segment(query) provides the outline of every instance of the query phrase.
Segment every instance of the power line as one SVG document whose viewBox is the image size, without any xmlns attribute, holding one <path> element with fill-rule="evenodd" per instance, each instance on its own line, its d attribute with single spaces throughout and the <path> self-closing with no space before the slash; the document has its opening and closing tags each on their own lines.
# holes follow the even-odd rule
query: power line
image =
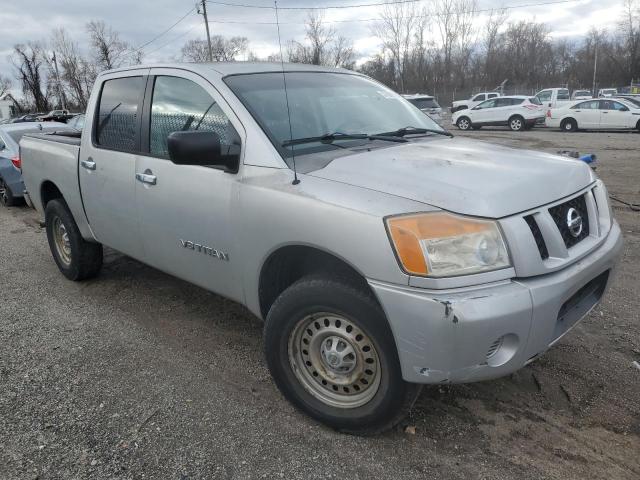
<svg viewBox="0 0 640 480">
<path fill-rule="evenodd" d="M 424 0 L 392 0 L 392 1 L 373 3 L 342 5 L 315 6 L 297 7 L 278 7 L 279 10 L 314 10 L 337 9 L 359 8 L 364 7 L 375 7 L 379 6 L 403 4 L 416 3 L 423 1 Z M 268 9 L 272 10 L 276 7 L 266 5 L 242 4 L 210 0 L 205 0 L 209 3 L 224 6 L 261 9 Z"/>
<path fill-rule="evenodd" d="M 545 6 L 578 2 L 582 0 L 550 0 L 550 1 L 500 7 L 496 8 L 492 8 L 478 9 L 452 13 L 439 13 L 416 15 L 415 18 L 447 17 L 445 16 L 473 13 L 485 13 L 503 10 L 508 10 L 532 7 Z M 260 21 L 245 21 L 223 20 L 210 20 L 209 23 L 228 24 L 266 25 L 276 25 L 276 22 Z M 325 20 L 322 23 L 345 23 L 382 21 L 382 18 L 366 18 L 364 19 Z M 280 22 L 281 25 L 286 24 L 300 24 L 300 22 Z M 291 7 L 291 9 L 303 9 L 303 7 Z M 206 0 L 210 3 L 217 3 L 210 0 Z M 260 8 L 273 8 L 261 6 Z M 325 8 L 323 7 L 312 7 L 315 8 Z M 379 6 L 384 4 L 375 4 Z M 237 6 L 245 6 L 243 5 L 234 5 Z M 422 1 L 420 0 L 412 0 L 415 1 Z"/>
<path fill-rule="evenodd" d="M 135 51 L 139 51 L 141 50 L 161 37 L 170 31 L 186 18 L 190 14 L 194 11 L 196 7 L 194 6 L 185 14 L 178 20 L 168 28 L 147 42 L 133 49 Z"/>
<path fill-rule="evenodd" d="M 202 24 L 198 23 L 193 26 L 188 30 L 157 48 L 149 52 L 146 52 L 146 55 L 150 55 L 160 50 L 174 42 L 182 38 L 193 31 L 195 28 L 201 25 Z"/>
</svg>

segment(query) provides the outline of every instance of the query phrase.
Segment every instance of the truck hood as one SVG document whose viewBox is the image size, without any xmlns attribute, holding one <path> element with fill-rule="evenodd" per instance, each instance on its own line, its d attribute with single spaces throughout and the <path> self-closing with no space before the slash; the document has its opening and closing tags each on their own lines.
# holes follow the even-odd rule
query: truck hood
<svg viewBox="0 0 640 480">
<path fill-rule="evenodd" d="M 402 197 L 461 214 L 494 218 L 499 218 L 531 209 L 570 195 L 592 183 L 596 179 L 591 169 L 583 162 L 569 158 L 535 151 L 516 149 L 483 142 L 460 138 L 442 138 L 415 142 L 339 157 L 320 170 L 312 171 L 309 175 Z"/>
</svg>

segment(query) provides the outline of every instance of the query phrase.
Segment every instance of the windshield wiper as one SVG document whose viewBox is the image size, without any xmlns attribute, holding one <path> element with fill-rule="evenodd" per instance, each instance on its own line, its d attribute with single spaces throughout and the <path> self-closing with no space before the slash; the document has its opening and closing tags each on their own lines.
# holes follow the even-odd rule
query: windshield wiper
<svg viewBox="0 0 640 480">
<path fill-rule="evenodd" d="M 385 132 L 378 135 L 389 136 L 403 137 L 409 134 L 414 134 L 433 133 L 450 137 L 454 136 L 453 134 L 443 129 L 443 130 L 423 128 L 408 126 L 409 127 L 404 127 L 392 132 Z"/>
<path fill-rule="evenodd" d="M 387 135 L 383 134 L 371 135 L 363 133 L 348 134 L 339 132 L 332 133 L 328 133 L 321 136 L 301 138 L 289 140 L 282 142 L 281 146 L 284 147 L 309 143 L 318 142 L 327 144 L 331 144 L 336 140 L 351 140 L 355 139 L 380 140 L 394 142 L 405 142 L 408 140 L 395 135 Z"/>
</svg>

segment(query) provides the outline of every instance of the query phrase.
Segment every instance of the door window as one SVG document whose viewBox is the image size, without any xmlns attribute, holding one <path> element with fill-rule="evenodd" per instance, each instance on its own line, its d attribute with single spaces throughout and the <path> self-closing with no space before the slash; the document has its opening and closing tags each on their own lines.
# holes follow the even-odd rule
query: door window
<svg viewBox="0 0 640 480">
<path fill-rule="evenodd" d="M 582 102 L 572 107 L 572 109 L 590 109 L 595 110 L 599 109 L 599 104 L 600 102 L 596 100 L 597 101 L 592 101 Z"/>
<path fill-rule="evenodd" d="M 230 145 L 237 142 L 238 134 L 227 117 L 216 102 L 201 86 L 190 80 L 178 77 L 158 76 L 155 81 L 151 107 L 150 130 L 150 153 L 154 156 L 169 158 L 167 143 L 168 136 L 173 132 L 182 131 L 208 131 L 216 133 L 220 138 L 221 145 Z"/>
<path fill-rule="evenodd" d="M 546 90 L 548 91 L 542 91 L 540 92 L 536 95 L 541 102 L 550 101 L 552 96 L 552 91 L 550 90 Z"/>
<path fill-rule="evenodd" d="M 474 97 L 472 101 L 484 101 L 486 99 L 484 94 L 479 94 Z"/>
<path fill-rule="evenodd" d="M 489 95 L 488 93 L 488 97 L 489 99 L 493 98 L 498 97 L 498 94 L 496 93 L 490 93 Z"/>
<path fill-rule="evenodd" d="M 497 100 L 493 99 L 495 100 L 489 100 L 482 103 L 476 106 L 474 109 L 478 110 L 492 108 L 496 106 L 496 102 Z"/>
<path fill-rule="evenodd" d="M 98 145 L 111 149 L 130 152 L 138 149 L 137 144 L 138 130 L 139 104 L 142 98 L 144 89 L 144 81 L 142 76 L 120 78 L 106 81 L 103 86 L 99 102 L 95 136 L 95 140 Z"/>
</svg>

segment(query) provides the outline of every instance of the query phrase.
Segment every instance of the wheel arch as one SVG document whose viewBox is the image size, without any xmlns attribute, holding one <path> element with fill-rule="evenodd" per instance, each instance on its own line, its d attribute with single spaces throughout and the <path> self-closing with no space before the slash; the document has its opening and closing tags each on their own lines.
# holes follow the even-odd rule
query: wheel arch
<svg viewBox="0 0 640 480">
<path fill-rule="evenodd" d="M 328 273 L 352 282 L 364 289 L 375 298 L 377 298 L 368 284 L 364 275 L 359 269 L 339 255 L 314 245 L 300 244 L 288 244 L 277 247 L 266 257 L 260 269 L 258 291 L 260 314 L 265 319 L 273 303 L 284 290 L 304 276 L 317 273 Z"/>
<path fill-rule="evenodd" d="M 48 202 L 55 199 L 65 199 L 61 191 L 53 181 L 49 180 L 42 181 L 40 188 L 40 201 L 42 206 L 43 212 Z"/>
</svg>

